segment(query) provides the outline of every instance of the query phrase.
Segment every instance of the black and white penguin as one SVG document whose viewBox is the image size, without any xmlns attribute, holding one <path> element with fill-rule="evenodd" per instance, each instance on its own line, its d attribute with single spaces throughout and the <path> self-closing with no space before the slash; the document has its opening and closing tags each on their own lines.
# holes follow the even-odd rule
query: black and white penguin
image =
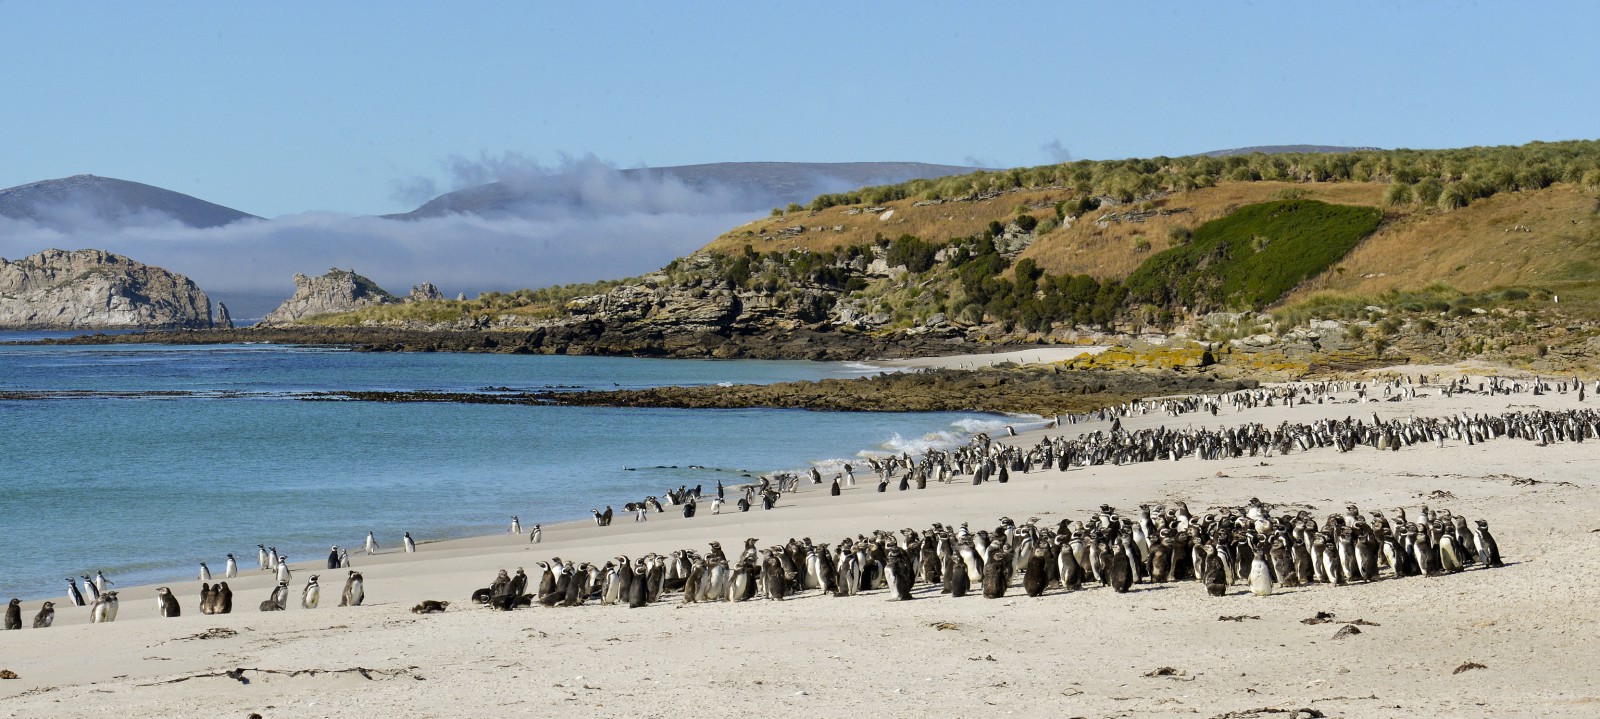
<svg viewBox="0 0 1600 719">
<path fill-rule="evenodd" d="M 405 532 L 403 538 L 405 553 L 416 553 L 416 545 L 409 532 Z"/>
<path fill-rule="evenodd" d="M 102 594 L 107 591 L 107 586 L 114 586 L 114 582 L 105 577 L 102 571 L 97 570 L 94 582 L 97 590 Z"/>
<path fill-rule="evenodd" d="M 530 543 L 540 543 L 542 540 L 542 526 L 539 524 L 535 524 L 530 535 Z"/>
<path fill-rule="evenodd" d="M 522 531 L 519 517 L 513 514 L 511 518 L 510 533 L 521 535 Z"/>
<path fill-rule="evenodd" d="M 281 581 L 272 591 L 268 598 L 260 603 L 259 607 L 259 611 L 263 612 L 280 611 L 284 611 L 287 594 L 287 585 Z M 283 603 L 279 603 L 282 598 Z"/>
<path fill-rule="evenodd" d="M 69 584 L 68 599 L 74 606 L 86 606 L 87 603 L 84 598 L 77 585 L 76 578 L 69 577 L 65 579 Z"/>
<path fill-rule="evenodd" d="M 364 588 L 362 575 L 352 570 L 348 574 L 339 606 L 360 606 L 364 600 Z"/>
<path fill-rule="evenodd" d="M 904 601 L 912 599 L 911 590 L 913 582 L 914 574 L 910 559 L 904 550 L 897 546 L 893 546 L 888 550 L 885 574 L 894 599 Z"/>
<path fill-rule="evenodd" d="M 640 559 L 631 567 L 631 580 L 627 582 L 626 589 L 628 604 L 629 608 L 641 608 L 647 606 L 649 595 L 647 573 L 641 564 L 644 560 Z"/>
<path fill-rule="evenodd" d="M 36 615 L 33 621 L 33 628 L 37 629 L 50 627 L 53 623 L 54 615 L 54 602 L 50 601 L 45 601 Z"/>
<path fill-rule="evenodd" d="M 327 559 L 327 569 L 338 569 L 341 561 L 338 545 L 333 545 L 330 549 L 330 553 Z"/>
<path fill-rule="evenodd" d="M 267 550 L 264 544 L 258 544 L 258 562 L 260 571 L 268 571 L 274 568 L 270 562 Z"/>
<path fill-rule="evenodd" d="M 344 568 L 349 569 L 352 565 L 348 550 L 342 548 L 339 552 L 339 563 L 338 568 Z"/>
<path fill-rule="evenodd" d="M 766 600 L 772 601 L 783 601 L 787 594 L 787 583 L 782 568 L 781 560 L 769 552 L 762 561 L 761 570 L 761 578 Z"/>
<path fill-rule="evenodd" d="M 1125 593 L 1131 590 L 1135 580 L 1134 569 L 1129 556 L 1129 552 L 1120 549 L 1103 552 L 1107 555 L 1106 579 L 1109 586 L 1117 593 Z"/>
<path fill-rule="evenodd" d="M 367 555 L 372 555 L 376 553 L 379 548 L 373 532 L 369 531 L 366 536 L 364 543 L 364 549 Z"/>
<path fill-rule="evenodd" d="M 205 562 L 200 562 L 199 565 L 198 579 L 203 582 L 208 582 L 212 579 L 210 570 Z"/>
<path fill-rule="evenodd" d="M 841 495 L 841 490 L 838 479 L 837 477 L 832 480 L 830 491 L 830 496 L 834 496 L 836 497 Z"/>
<path fill-rule="evenodd" d="M 235 578 L 238 572 L 237 561 L 232 553 L 226 555 L 227 557 L 225 567 L 225 578 Z"/>
<path fill-rule="evenodd" d="M 1203 546 L 1204 564 L 1201 573 L 1203 582 L 1209 595 L 1220 597 L 1226 594 L 1228 584 L 1224 560 L 1218 555 L 1215 545 L 1208 544 Z"/>
<path fill-rule="evenodd" d="M 301 604 L 303 609 L 316 609 L 320 596 L 320 587 L 318 583 L 318 575 L 311 575 L 302 592 Z"/>
<path fill-rule="evenodd" d="M 176 598 L 168 587 L 161 587 L 157 589 L 158 612 L 160 617 L 179 617 L 181 613 L 181 608 Z"/>
<path fill-rule="evenodd" d="M 276 577 L 277 581 L 286 585 L 290 581 L 291 573 L 287 561 L 287 555 L 279 555 L 276 559 Z"/>
<path fill-rule="evenodd" d="M 95 599 L 90 609 L 91 623 L 106 623 L 113 622 L 117 616 L 118 603 L 117 594 L 114 590 L 99 595 Z"/>
<path fill-rule="evenodd" d="M 10 600 L 5 613 L 4 624 L 4 630 L 20 630 L 22 627 L 21 600 L 16 597 Z"/>
</svg>

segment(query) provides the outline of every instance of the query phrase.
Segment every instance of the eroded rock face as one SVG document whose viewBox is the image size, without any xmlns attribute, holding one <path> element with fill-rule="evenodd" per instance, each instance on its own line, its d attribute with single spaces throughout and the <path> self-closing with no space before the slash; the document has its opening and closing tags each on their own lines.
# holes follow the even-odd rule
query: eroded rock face
<svg viewBox="0 0 1600 719">
<path fill-rule="evenodd" d="M 216 314 L 213 324 L 213 329 L 226 330 L 234 329 L 230 314 L 225 304 L 218 302 Z"/>
<path fill-rule="evenodd" d="M 52 249 L 14 261 L 0 260 L 0 327 L 16 329 L 202 329 L 212 327 L 210 299 L 187 277 L 101 250 L 88 249 L 69 251 Z"/>
<path fill-rule="evenodd" d="M 352 311 L 366 306 L 395 303 L 396 298 L 369 279 L 352 271 L 334 268 L 324 275 L 313 278 L 298 273 L 294 276 L 295 292 L 277 308 L 263 318 L 262 325 L 286 325 L 318 315 Z"/>
<path fill-rule="evenodd" d="M 410 292 L 404 300 L 408 302 L 422 301 L 443 299 L 443 296 L 436 286 L 429 282 L 424 282 L 418 285 L 413 286 Z"/>
</svg>

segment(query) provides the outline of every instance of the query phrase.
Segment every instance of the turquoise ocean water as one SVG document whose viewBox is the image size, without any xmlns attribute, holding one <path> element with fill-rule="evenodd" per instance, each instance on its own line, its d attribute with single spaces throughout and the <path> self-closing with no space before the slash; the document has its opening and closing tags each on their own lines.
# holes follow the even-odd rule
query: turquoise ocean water
<svg viewBox="0 0 1600 719">
<path fill-rule="evenodd" d="M 41 400 L 0 400 L 0 600 L 61 595 L 62 578 L 102 570 L 121 585 L 192 578 L 201 560 L 220 575 L 226 552 L 253 568 L 256 543 L 274 545 L 297 561 L 325 556 L 328 545 L 354 546 L 372 529 L 385 546 L 395 546 L 405 530 L 420 540 L 502 532 L 514 513 L 525 525 L 585 518 L 590 507 L 621 504 L 676 487 L 747 481 L 747 475 L 802 468 L 872 452 L 904 451 L 958 441 L 969 431 L 998 427 L 1007 419 L 991 415 L 936 413 L 827 413 L 786 410 L 673 410 L 303 401 L 302 393 L 338 389 L 441 390 L 599 388 L 768 382 L 862 375 L 870 368 L 838 363 L 679 360 L 426 353 L 366 353 L 273 345 L 0 347 L 0 391 L 175 392 L 175 396 L 114 398 L 91 395 Z M 39 333 L 0 333 L 0 340 L 35 338 Z"/>
</svg>

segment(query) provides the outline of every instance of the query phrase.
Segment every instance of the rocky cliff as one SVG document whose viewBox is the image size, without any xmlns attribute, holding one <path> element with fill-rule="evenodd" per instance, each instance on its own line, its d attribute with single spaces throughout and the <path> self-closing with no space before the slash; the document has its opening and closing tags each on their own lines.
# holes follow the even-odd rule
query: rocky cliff
<svg viewBox="0 0 1600 719">
<path fill-rule="evenodd" d="M 14 261 L 0 260 L 0 327 L 15 329 L 62 329 L 181 328 L 198 329 L 211 327 L 210 299 L 188 278 L 105 251 L 89 249 L 70 251 L 52 249 Z"/>
<path fill-rule="evenodd" d="M 332 268 L 327 274 L 312 278 L 298 273 L 294 275 L 295 291 L 282 304 L 263 318 L 261 326 L 284 325 L 318 315 L 350 311 L 370 306 L 393 303 L 398 300 L 371 280 L 350 270 Z"/>
</svg>

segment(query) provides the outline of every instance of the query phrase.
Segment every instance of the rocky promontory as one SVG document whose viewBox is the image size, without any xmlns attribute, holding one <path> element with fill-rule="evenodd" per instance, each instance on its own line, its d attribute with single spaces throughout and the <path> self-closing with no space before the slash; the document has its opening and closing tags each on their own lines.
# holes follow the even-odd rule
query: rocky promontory
<svg viewBox="0 0 1600 719">
<path fill-rule="evenodd" d="M 101 250 L 85 249 L 70 251 L 51 249 L 14 261 L 0 260 L 0 327 L 15 329 L 204 329 L 212 327 L 210 299 L 187 277 Z"/>
<path fill-rule="evenodd" d="M 323 275 L 314 278 L 298 273 L 293 276 L 295 287 L 294 293 L 278 307 L 263 318 L 261 325 L 286 325 L 318 315 L 350 311 L 370 306 L 395 303 L 397 299 L 374 282 L 352 270 L 333 268 Z"/>
</svg>

